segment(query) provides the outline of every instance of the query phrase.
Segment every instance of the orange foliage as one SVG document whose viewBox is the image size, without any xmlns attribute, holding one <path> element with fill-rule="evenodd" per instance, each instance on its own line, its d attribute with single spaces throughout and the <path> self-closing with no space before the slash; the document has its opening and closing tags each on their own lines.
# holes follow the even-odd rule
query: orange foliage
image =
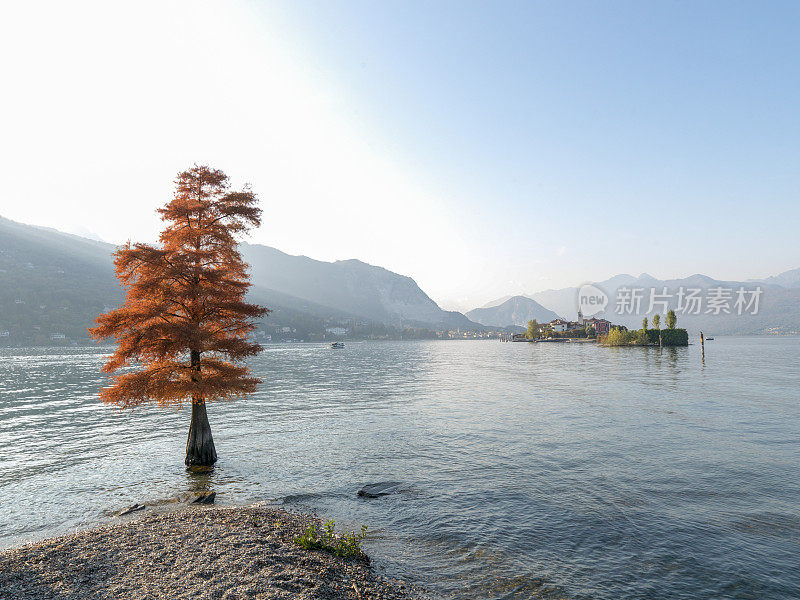
<svg viewBox="0 0 800 600">
<path fill-rule="evenodd" d="M 152 401 L 164 406 L 177 406 L 191 398 L 193 402 L 239 397 L 254 391 L 259 381 L 240 361 L 259 352 L 262 347 L 246 338 L 256 327 L 252 319 L 268 314 L 267 308 L 244 302 L 250 284 L 246 264 L 238 251 L 236 236 L 259 224 L 261 212 L 255 194 L 246 188 L 238 192 L 229 190 L 228 178 L 223 172 L 203 166 L 196 166 L 177 177 L 175 198 L 158 211 L 167 225 L 160 235 L 160 246 L 127 243 L 115 252 L 116 275 L 127 289 L 125 304 L 99 317 L 89 332 L 95 339 L 115 339 L 118 347 L 102 369 L 108 374 L 124 368 L 124 373 L 112 376 L 112 385 L 100 391 L 101 400 L 125 408 Z"/>
</svg>

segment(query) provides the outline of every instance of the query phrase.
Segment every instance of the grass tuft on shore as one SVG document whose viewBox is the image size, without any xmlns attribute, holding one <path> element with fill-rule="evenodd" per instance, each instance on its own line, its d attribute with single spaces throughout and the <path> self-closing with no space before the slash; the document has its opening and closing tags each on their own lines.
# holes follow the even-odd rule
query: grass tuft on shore
<svg viewBox="0 0 800 600">
<path fill-rule="evenodd" d="M 295 543 L 308 550 L 321 550 L 343 558 L 355 558 L 369 562 L 368 558 L 361 549 L 361 542 L 366 537 L 367 525 L 362 525 L 360 533 L 346 532 L 338 537 L 335 532 L 335 521 L 331 519 L 325 523 L 324 529 L 320 530 L 314 525 L 309 525 L 303 534 L 294 538 Z"/>
</svg>

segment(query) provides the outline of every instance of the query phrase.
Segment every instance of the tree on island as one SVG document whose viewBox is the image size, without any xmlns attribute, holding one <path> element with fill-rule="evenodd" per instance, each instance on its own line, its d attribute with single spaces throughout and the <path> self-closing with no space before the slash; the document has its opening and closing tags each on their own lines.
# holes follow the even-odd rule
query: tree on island
<svg viewBox="0 0 800 600">
<path fill-rule="evenodd" d="M 177 176 L 175 197 L 158 211 L 167 224 L 160 236 L 160 246 L 127 242 L 114 254 L 117 277 L 126 288 L 126 299 L 123 305 L 96 318 L 97 326 L 89 330 L 94 339 L 115 339 L 118 347 L 101 370 L 109 374 L 124 368 L 126 372 L 112 376 L 112 385 L 101 390 L 101 400 L 122 408 L 131 408 L 146 403 L 156 403 L 162 407 L 181 407 L 184 402 L 192 401 L 192 412 L 184 462 L 188 466 L 211 466 L 217 457 L 206 410 L 206 402 L 241 397 L 254 391 L 260 380 L 253 377 L 241 361 L 260 352 L 262 346 L 247 339 L 256 326 L 253 319 L 269 314 L 266 308 L 245 302 L 245 294 L 250 286 L 247 267 L 238 250 L 236 237 L 259 225 L 261 213 L 255 194 L 246 187 L 241 191 L 230 191 L 227 176 L 221 171 L 197 165 Z M 127 371 L 133 365 L 142 365 L 138 370 Z"/>
<path fill-rule="evenodd" d="M 539 334 L 539 327 L 538 323 L 536 319 L 531 319 L 533 320 L 529 320 L 527 327 L 526 336 L 527 339 L 534 339 L 538 338 Z"/>
<path fill-rule="evenodd" d="M 658 330 L 660 329 L 660 316 L 659 314 L 655 314 L 652 318 L 652 323 L 654 328 Z"/>
<path fill-rule="evenodd" d="M 646 333 L 648 325 L 648 319 L 646 316 L 643 318 L 642 325 L 642 331 Z"/>
<path fill-rule="evenodd" d="M 675 329 L 677 323 L 677 319 L 676 314 L 674 310 L 670 309 L 666 315 L 666 325 L 667 329 L 671 330 Z"/>
</svg>

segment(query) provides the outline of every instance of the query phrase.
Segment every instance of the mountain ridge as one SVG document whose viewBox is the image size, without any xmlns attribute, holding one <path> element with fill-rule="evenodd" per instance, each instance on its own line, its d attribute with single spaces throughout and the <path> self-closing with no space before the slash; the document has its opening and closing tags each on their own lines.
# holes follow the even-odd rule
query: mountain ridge
<svg viewBox="0 0 800 600">
<path fill-rule="evenodd" d="M 800 288 L 800 268 L 796 268 L 785 271 L 774 276 L 770 276 L 763 279 L 749 280 L 753 282 L 777 285 L 789 289 Z"/>
<path fill-rule="evenodd" d="M 546 308 L 533 299 L 520 295 L 511 297 L 498 305 L 481 307 L 467 312 L 466 316 L 471 320 L 487 326 L 505 327 L 514 325 L 524 327 L 532 318 L 540 322 L 548 322 L 559 317 L 556 313 Z"/>
<path fill-rule="evenodd" d="M 304 256 L 295 256 L 265 245 L 242 243 L 240 247 L 243 256 L 250 266 L 253 283 L 260 286 L 263 280 L 269 287 L 291 295 L 339 310 L 350 311 L 359 316 L 397 326 L 419 324 L 467 328 L 473 325 L 462 313 L 442 310 L 409 276 L 397 274 L 383 267 L 372 265 L 357 259 L 350 259 L 331 262 L 317 260 Z"/>
</svg>

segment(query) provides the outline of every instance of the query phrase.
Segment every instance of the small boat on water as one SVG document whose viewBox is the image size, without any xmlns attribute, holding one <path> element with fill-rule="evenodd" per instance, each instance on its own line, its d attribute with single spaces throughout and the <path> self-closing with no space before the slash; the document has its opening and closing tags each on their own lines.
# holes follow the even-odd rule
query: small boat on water
<svg viewBox="0 0 800 600">
<path fill-rule="evenodd" d="M 344 344 L 344 342 L 331 342 L 330 347 L 333 349 L 341 349 L 345 347 Z"/>
<path fill-rule="evenodd" d="M 713 341 L 714 339 L 714 337 L 712 336 L 708 336 L 710 337 L 705 337 L 705 340 L 708 341 Z"/>
</svg>

